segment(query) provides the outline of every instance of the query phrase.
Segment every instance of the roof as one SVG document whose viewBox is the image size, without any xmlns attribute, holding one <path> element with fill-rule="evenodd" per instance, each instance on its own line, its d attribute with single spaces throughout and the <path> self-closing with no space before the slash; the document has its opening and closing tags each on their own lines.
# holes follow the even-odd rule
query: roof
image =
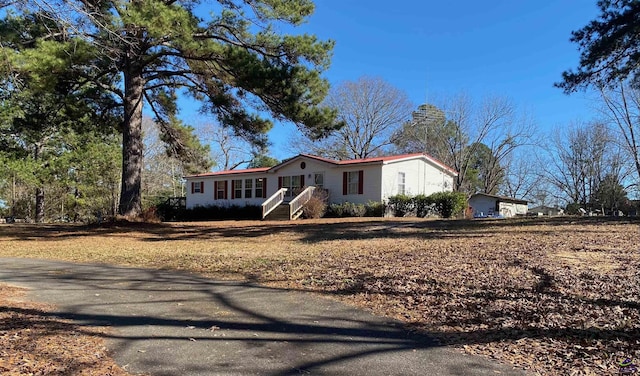
<svg viewBox="0 0 640 376">
<path fill-rule="evenodd" d="M 482 196 L 492 198 L 502 202 L 508 202 L 520 204 L 525 204 L 525 206 L 528 202 L 528 201 L 520 199 L 513 198 L 495 195 L 488 194 L 484 193 L 476 193 L 471 196 L 470 199 L 477 196 Z"/>
<path fill-rule="evenodd" d="M 267 167 L 247 169 L 231 170 L 205 173 L 194 175 L 184 176 L 188 178 L 231 175 L 249 173 L 256 173 L 267 172 L 273 170 L 277 170 L 291 163 L 300 158 L 307 158 L 338 166 L 372 164 L 381 164 L 408 159 L 419 158 L 423 158 L 438 166 L 453 176 L 459 175 L 455 170 L 436 159 L 424 153 L 413 153 L 411 154 L 403 154 L 399 155 L 375 157 L 359 159 L 343 160 L 336 160 L 308 154 L 300 154 L 288 159 L 273 167 Z"/>
<path fill-rule="evenodd" d="M 204 177 L 212 176 L 227 175 L 241 174 L 250 173 L 257 173 L 269 171 L 271 167 L 262 167 L 260 168 L 243 169 L 235 170 L 230 170 L 204 173 L 200 174 L 185 176 L 185 178 Z"/>
</svg>

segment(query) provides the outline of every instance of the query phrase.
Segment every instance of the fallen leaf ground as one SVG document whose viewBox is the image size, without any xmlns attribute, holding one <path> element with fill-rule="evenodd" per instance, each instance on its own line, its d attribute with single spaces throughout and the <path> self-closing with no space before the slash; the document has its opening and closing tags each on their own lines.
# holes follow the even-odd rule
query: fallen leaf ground
<svg viewBox="0 0 640 376">
<path fill-rule="evenodd" d="M 0 375 L 30 375 L 65 376 L 69 375 L 92 376 L 122 376 L 129 375 L 110 358 L 101 336 L 105 333 L 99 329 L 82 327 L 57 318 L 51 314 L 51 306 L 21 300 L 24 290 L 0 284 Z"/>
<path fill-rule="evenodd" d="M 229 222 L 154 224 L 120 223 L 101 226 L 34 225 L 0 226 L 0 256 L 38 257 L 84 262 L 104 262 L 135 266 L 189 270 L 220 278 L 244 279 L 279 287 L 315 291 L 408 323 L 412 328 L 429 332 L 443 343 L 519 366 L 535 374 L 552 375 L 598 375 L 619 373 L 619 361 L 630 357 L 637 365 L 640 360 L 640 221 L 600 218 L 529 219 L 490 221 L 440 221 L 396 219 L 353 219 L 282 222 Z"/>
</svg>

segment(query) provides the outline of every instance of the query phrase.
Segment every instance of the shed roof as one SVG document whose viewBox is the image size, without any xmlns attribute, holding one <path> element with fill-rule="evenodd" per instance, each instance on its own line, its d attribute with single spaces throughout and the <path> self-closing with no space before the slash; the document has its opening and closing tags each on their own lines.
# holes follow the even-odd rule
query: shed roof
<svg viewBox="0 0 640 376">
<path fill-rule="evenodd" d="M 492 198 L 498 200 L 496 201 L 522 204 L 527 205 L 528 201 L 520 199 L 513 198 L 495 195 L 488 194 L 484 193 L 477 193 L 473 195 L 472 195 L 470 199 L 473 199 L 474 197 L 481 196 Z"/>
</svg>

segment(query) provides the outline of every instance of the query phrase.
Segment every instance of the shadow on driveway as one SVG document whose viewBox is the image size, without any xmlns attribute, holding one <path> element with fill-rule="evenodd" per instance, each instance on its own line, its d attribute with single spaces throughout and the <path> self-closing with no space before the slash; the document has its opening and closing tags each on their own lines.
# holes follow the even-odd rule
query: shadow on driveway
<svg viewBox="0 0 640 376">
<path fill-rule="evenodd" d="M 297 374 L 394 375 L 475 375 L 522 374 L 510 368 L 439 346 L 429 338 L 406 331 L 400 323 L 373 315 L 308 293 L 287 291 L 235 282 L 220 282 L 185 273 L 98 265 L 77 264 L 40 260 L 1 258 L 0 282 L 31 288 L 30 297 L 35 300 L 55 304 L 58 310 L 53 315 L 85 325 L 112 327 L 106 336 L 118 362 L 132 372 L 143 372 L 155 375 L 292 375 Z"/>
</svg>

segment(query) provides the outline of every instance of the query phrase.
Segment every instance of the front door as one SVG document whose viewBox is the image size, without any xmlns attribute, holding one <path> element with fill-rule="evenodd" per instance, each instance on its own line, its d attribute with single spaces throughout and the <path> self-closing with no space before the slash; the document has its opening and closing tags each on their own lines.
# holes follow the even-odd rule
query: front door
<svg viewBox="0 0 640 376">
<path fill-rule="evenodd" d="M 295 197 L 301 190 L 304 185 L 304 175 L 295 175 L 293 176 L 283 176 L 279 177 L 279 188 L 287 188 L 287 191 L 285 193 L 285 201 L 289 201 Z"/>
</svg>

